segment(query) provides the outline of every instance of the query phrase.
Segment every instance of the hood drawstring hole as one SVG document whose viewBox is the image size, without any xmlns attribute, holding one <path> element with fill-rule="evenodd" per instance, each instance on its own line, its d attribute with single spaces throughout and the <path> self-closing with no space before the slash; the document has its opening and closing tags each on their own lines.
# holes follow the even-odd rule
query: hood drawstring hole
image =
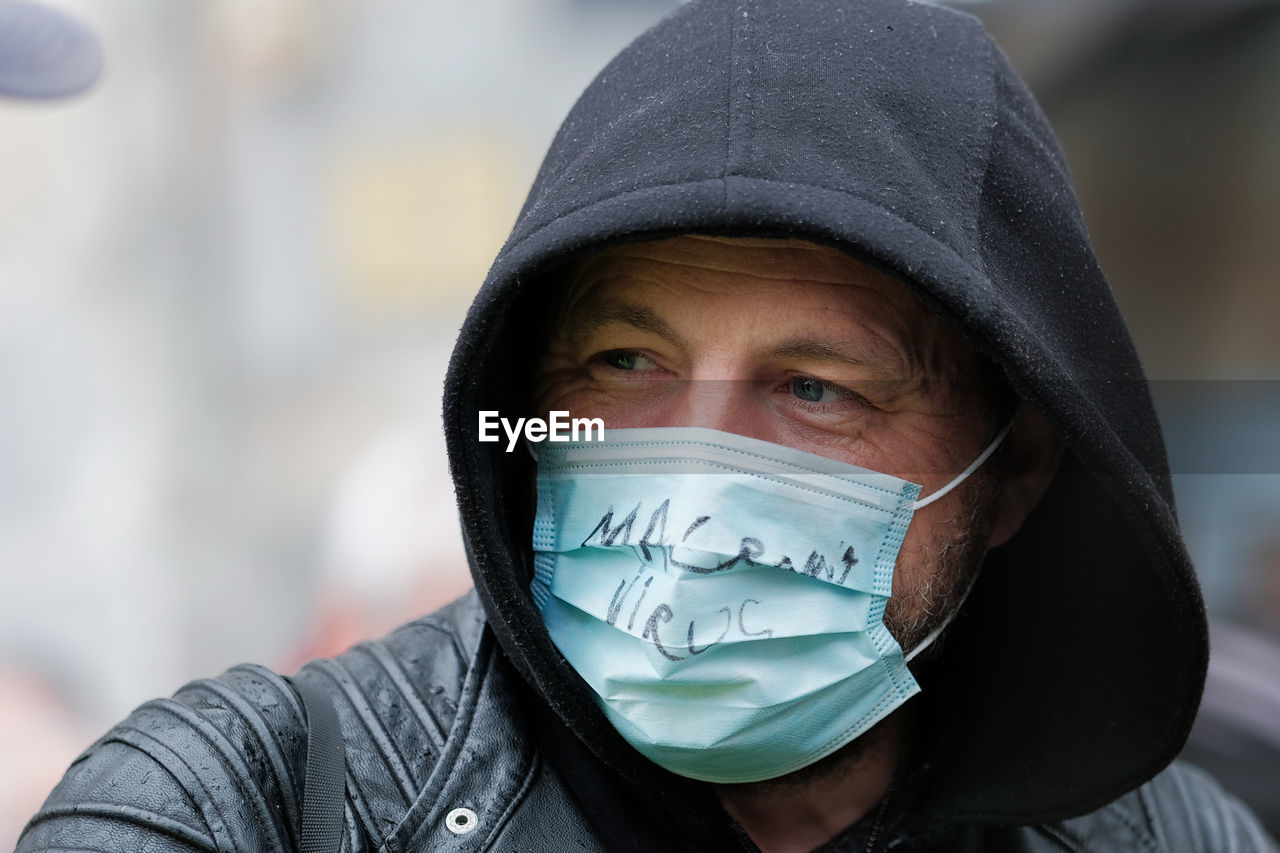
<svg viewBox="0 0 1280 853">
<path fill-rule="evenodd" d="M 447 829 L 457 835 L 463 835 L 472 832 L 478 825 L 478 816 L 471 809 L 459 807 L 452 810 L 447 814 L 445 821 Z"/>
</svg>

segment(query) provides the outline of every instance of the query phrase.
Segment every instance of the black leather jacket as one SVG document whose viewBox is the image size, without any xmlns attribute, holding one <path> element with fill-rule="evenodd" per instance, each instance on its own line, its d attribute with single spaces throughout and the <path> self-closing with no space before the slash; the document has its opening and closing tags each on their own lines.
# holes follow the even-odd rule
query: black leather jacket
<svg viewBox="0 0 1280 853">
<path fill-rule="evenodd" d="M 453 605 L 334 659 L 312 662 L 294 678 L 310 680 L 333 696 L 343 728 L 347 768 L 344 851 L 451 851 L 754 850 L 755 846 L 722 815 L 699 824 L 662 803 L 598 774 L 593 756 L 577 750 L 529 701 L 528 691 L 496 645 L 473 594 Z M 289 851 L 298 847 L 307 732 L 302 707 L 289 680 L 258 666 L 238 666 L 217 679 L 193 682 L 171 699 L 147 702 L 81 756 L 18 842 L 18 853 L 42 851 Z M 1196 769 L 1176 764 L 1146 785 L 1095 812 L 1057 823 L 1022 827 L 965 826 L 950 837 L 920 848 L 901 832 L 886 839 L 887 849 L 947 851 L 1090 851 L 1118 853 L 1137 851 L 1265 851 L 1271 849 L 1251 816 Z M 472 809 L 477 818 L 473 830 L 459 835 L 447 827 L 445 817 L 456 808 Z M 927 816 L 915 815 L 903 825 L 928 825 Z"/>
</svg>

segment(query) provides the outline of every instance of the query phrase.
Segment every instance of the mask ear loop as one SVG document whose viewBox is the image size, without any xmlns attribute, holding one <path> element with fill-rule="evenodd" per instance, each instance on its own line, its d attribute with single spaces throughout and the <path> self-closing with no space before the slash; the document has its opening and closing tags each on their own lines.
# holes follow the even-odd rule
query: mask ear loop
<svg viewBox="0 0 1280 853">
<path fill-rule="evenodd" d="M 926 498 L 915 501 L 913 505 L 913 510 L 918 510 L 930 504 L 946 495 L 962 483 L 984 463 L 997 449 L 1011 430 L 1013 424 L 1012 420 L 1005 425 L 982 453 L 963 471 L 947 484 Z"/>
<path fill-rule="evenodd" d="M 931 503 L 944 496 L 960 484 L 983 464 L 1001 444 L 1012 428 L 1011 420 L 1000 431 L 989 445 L 968 467 L 949 483 L 928 497 L 915 502 L 914 508 L 918 509 Z M 904 656 L 904 664 L 909 663 L 932 644 L 950 624 L 959 612 L 975 586 L 978 574 L 975 572 L 956 606 L 943 622 L 934 629 L 909 653 Z"/>
</svg>

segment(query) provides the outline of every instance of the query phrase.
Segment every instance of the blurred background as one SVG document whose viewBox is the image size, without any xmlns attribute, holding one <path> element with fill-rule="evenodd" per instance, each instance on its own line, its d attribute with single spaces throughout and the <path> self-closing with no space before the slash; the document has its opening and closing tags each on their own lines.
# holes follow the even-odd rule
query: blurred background
<svg viewBox="0 0 1280 853">
<path fill-rule="evenodd" d="M 437 413 L 445 362 L 464 310 L 507 232 L 558 123 L 595 72 L 631 38 L 678 4 L 678 0 L 233 0 L 42 0 L 95 29 L 106 57 L 102 79 L 81 97 L 45 103 L 0 99 L 0 847 L 5 849 L 80 748 L 138 703 L 246 659 L 289 671 L 310 656 L 334 653 L 451 599 L 469 587 Z M 1280 1 L 1252 0 L 997 0 L 959 4 L 984 18 L 1036 91 L 1064 141 L 1098 251 L 1152 378 L 1167 432 L 1181 516 L 1215 624 L 1210 696 L 1192 748 L 1231 785 L 1280 826 L 1280 663 L 1272 645 L 1280 632 Z M 1229 759 L 1241 752 L 1264 757 L 1268 778 Z"/>
</svg>

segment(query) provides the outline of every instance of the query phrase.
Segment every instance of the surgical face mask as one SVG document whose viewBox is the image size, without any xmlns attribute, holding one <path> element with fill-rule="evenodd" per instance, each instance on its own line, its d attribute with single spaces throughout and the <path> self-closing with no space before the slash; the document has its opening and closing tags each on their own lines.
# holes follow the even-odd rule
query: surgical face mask
<svg viewBox="0 0 1280 853">
<path fill-rule="evenodd" d="M 944 488 L 920 502 L 920 485 L 784 446 L 713 430 L 692 428 L 610 429 L 604 441 L 542 444 L 538 465 L 532 593 L 554 643 L 593 690 L 606 716 L 628 742 L 653 762 L 683 776 L 716 783 L 752 782 L 780 776 L 815 762 L 861 735 L 919 691 L 901 648 L 882 623 L 898 552 L 914 511 L 953 489 L 986 460 L 1008 432 L 1007 426 L 975 462 Z"/>
</svg>

